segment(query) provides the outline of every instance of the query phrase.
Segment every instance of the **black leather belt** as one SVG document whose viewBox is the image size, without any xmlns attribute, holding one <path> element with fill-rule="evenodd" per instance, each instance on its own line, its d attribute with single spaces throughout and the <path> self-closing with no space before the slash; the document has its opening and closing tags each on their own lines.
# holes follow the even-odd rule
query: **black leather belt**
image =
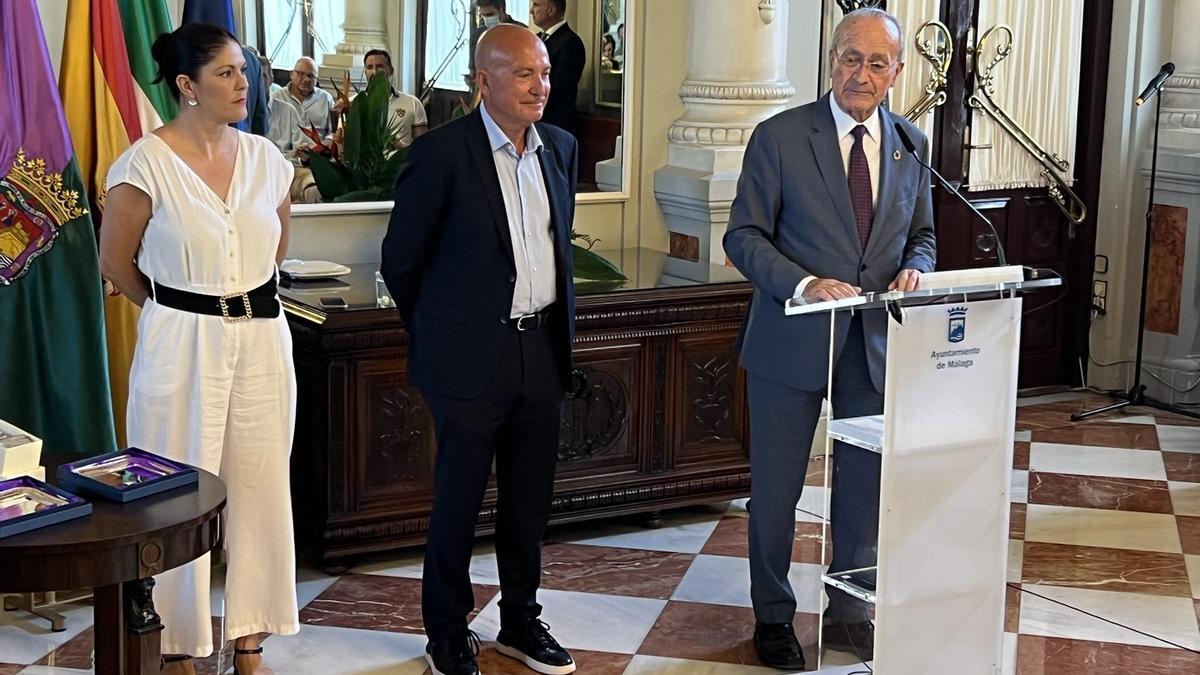
<svg viewBox="0 0 1200 675">
<path fill-rule="evenodd" d="M 221 296 L 201 294 L 167 287 L 155 282 L 152 289 L 155 302 L 160 305 L 194 313 L 223 317 L 228 322 L 244 321 L 253 318 L 276 318 L 280 312 L 280 303 L 276 296 L 276 281 L 273 277 L 262 285 L 250 291 Z"/>
<path fill-rule="evenodd" d="M 520 332 L 537 329 L 543 327 L 548 323 L 550 315 L 550 308 L 548 307 L 535 313 L 512 318 L 509 323 L 514 329 Z"/>
</svg>

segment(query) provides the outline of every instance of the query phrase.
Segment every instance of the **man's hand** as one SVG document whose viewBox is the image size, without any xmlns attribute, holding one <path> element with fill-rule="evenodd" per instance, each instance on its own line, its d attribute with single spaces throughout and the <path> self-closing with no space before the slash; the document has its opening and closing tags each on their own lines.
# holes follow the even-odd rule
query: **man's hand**
<svg viewBox="0 0 1200 675">
<path fill-rule="evenodd" d="M 833 279 L 826 279 L 818 278 L 812 280 L 805 286 L 802 297 L 809 301 L 827 301 L 853 297 L 861 293 L 861 288 Z"/>
<path fill-rule="evenodd" d="M 888 290 L 911 291 L 917 290 L 920 285 L 921 271 L 914 269 L 902 269 L 898 274 L 894 281 L 889 285 Z"/>
</svg>

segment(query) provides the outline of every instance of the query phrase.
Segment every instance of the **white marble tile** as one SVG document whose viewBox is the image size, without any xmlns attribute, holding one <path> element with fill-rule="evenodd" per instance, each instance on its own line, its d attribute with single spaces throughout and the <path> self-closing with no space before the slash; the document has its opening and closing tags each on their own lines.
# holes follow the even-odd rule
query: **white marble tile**
<svg viewBox="0 0 1200 675">
<path fill-rule="evenodd" d="M 1008 554 L 1007 577 L 1008 583 L 1022 583 L 1023 563 L 1023 541 L 1011 539 L 1008 542 Z"/>
<path fill-rule="evenodd" d="M 1018 635 L 1014 633 L 1005 632 L 1002 637 L 1002 666 L 1001 671 L 1002 675 L 1016 675 L 1018 639 Z"/>
<path fill-rule="evenodd" d="M 1176 426 L 1159 424 L 1157 428 L 1160 450 L 1179 452 L 1200 453 L 1200 427 Z"/>
<path fill-rule="evenodd" d="M 1044 636 L 1160 647 L 1170 647 L 1161 641 L 1116 625 L 1120 624 L 1192 649 L 1200 649 L 1200 637 L 1193 602 L 1190 598 L 1172 597 L 1065 587 L 1026 584 L 1022 587 L 1049 600 L 1026 593 L 1022 594 L 1019 633 Z M 1107 621 L 1088 616 L 1074 608 L 1102 617 Z"/>
<path fill-rule="evenodd" d="M 1031 442 L 1032 431 L 1028 430 L 1016 430 L 1014 434 L 1014 442 Z"/>
<path fill-rule="evenodd" d="M 364 574 L 419 579 L 423 576 L 423 550 L 401 552 L 394 557 L 375 556 L 369 561 L 351 568 L 349 572 L 355 574 Z M 477 546 L 473 552 L 469 570 L 472 582 L 485 585 L 499 585 L 498 568 L 493 545 Z"/>
<path fill-rule="evenodd" d="M 1200 516 L 1200 483 L 1169 481 L 1168 484 L 1174 515 Z"/>
<path fill-rule="evenodd" d="M 1013 470 L 1010 482 L 1010 503 L 1027 503 L 1028 497 L 1029 471 L 1025 470 Z"/>
<path fill-rule="evenodd" d="M 543 607 L 541 618 L 550 628 L 550 632 L 564 648 L 631 654 L 635 653 L 653 626 L 666 604 L 665 600 L 615 596 L 591 593 L 541 589 L 538 593 L 538 601 Z M 488 603 L 469 626 L 484 641 L 494 640 L 499 631 L 499 594 Z"/>
<path fill-rule="evenodd" d="M 64 631 L 55 633 L 50 630 L 49 622 L 21 611 L 0 611 L 0 662 L 22 665 L 33 664 L 73 638 L 92 624 L 92 605 L 65 603 L 49 608 L 66 618 Z"/>
<path fill-rule="evenodd" d="M 1026 406 L 1060 402 L 1067 401 L 1082 400 L 1086 396 L 1080 392 L 1064 392 L 1060 393 L 1020 398 L 1017 399 L 1017 406 Z"/>
<path fill-rule="evenodd" d="M 1050 505 L 1030 504 L 1027 508 L 1025 540 L 1040 542 L 1180 553 L 1181 545 L 1174 515 L 1133 512 L 1126 512 Z"/>
<path fill-rule="evenodd" d="M 747 507 L 749 500 L 748 498 L 742 498 L 731 501 L 725 515 L 744 517 L 748 517 L 749 513 Z"/>
<path fill-rule="evenodd" d="M 293 636 L 273 636 L 264 642 L 264 663 L 278 673 L 319 673 L 326 675 L 418 675 L 426 669 L 424 654 L 426 639 L 422 634 L 399 633 L 302 624 L 299 633 Z"/>
<path fill-rule="evenodd" d="M 751 607 L 749 562 L 747 558 L 707 555 L 698 555 L 671 596 L 673 600 L 732 606 Z M 797 602 L 797 612 L 818 613 L 822 611 L 825 598 L 821 581 L 822 566 L 808 563 L 791 563 L 789 577 Z"/>
<path fill-rule="evenodd" d="M 50 666 L 36 666 L 30 666 L 20 671 L 20 675 L 92 675 L 93 670 L 83 670 Z"/>
<path fill-rule="evenodd" d="M 1029 471 L 1166 481 L 1166 475 L 1161 454 L 1157 451 L 1035 442 L 1030 445 Z"/>
<path fill-rule="evenodd" d="M 624 675 L 771 675 L 784 672 L 772 668 L 681 659 L 642 655 L 636 655 L 624 671 Z M 836 672 L 822 670 L 818 673 Z"/>
<path fill-rule="evenodd" d="M 822 516 L 826 513 L 825 509 L 827 489 L 823 487 L 817 486 L 805 486 L 801 492 L 801 496 L 796 508 L 796 522 L 812 522 L 819 523 L 823 520 Z"/>
<path fill-rule="evenodd" d="M 300 567 L 297 571 L 297 584 L 296 588 L 298 609 L 302 609 L 336 581 L 337 577 L 327 575 L 320 571 L 306 567 Z M 217 566 L 212 569 L 210 580 L 210 608 L 213 616 L 224 617 L 225 613 L 224 597 L 225 575 L 226 570 L 225 566 Z"/>
<path fill-rule="evenodd" d="M 664 513 L 662 526 L 655 528 L 622 522 L 599 522 L 583 524 L 572 528 L 557 529 L 547 537 L 551 541 L 600 546 L 685 553 L 698 553 L 708 540 L 723 514 L 718 513 L 701 513 L 681 511 Z"/>
<path fill-rule="evenodd" d="M 1109 418 L 1103 421 L 1115 423 L 1149 425 L 1155 425 L 1156 421 L 1151 415 L 1131 415 L 1130 416 L 1116 417 Z"/>
<path fill-rule="evenodd" d="M 1192 597 L 1196 599 L 1200 599 L 1200 555 L 1185 555 L 1185 561 L 1190 584 Z"/>
</svg>

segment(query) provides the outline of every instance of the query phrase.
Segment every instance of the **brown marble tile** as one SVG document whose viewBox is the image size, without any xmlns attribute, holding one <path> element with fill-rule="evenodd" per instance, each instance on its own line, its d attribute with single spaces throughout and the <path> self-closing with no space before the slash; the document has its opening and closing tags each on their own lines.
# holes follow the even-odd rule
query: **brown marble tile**
<svg viewBox="0 0 1200 675">
<path fill-rule="evenodd" d="M 92 670 L 92 654 L 94 647 L 94 634 L 93 627 L 89 627 L 39 661 L 36 665 L 52 666 L 69 669 Z M 219 655 L 216 649 L 209 657 L 193 660 L 197 675 L 218 675 L 231 666 L 233 655 L 233 641 L 223 644 Z M 221 617 L 212 617 L 213 645 L 219 644 L 220 639 Z M 8 675 L 5 671 L 0 670 L 0 675 Z"/>
<path fill-rule="evenodd" d="M 825 474 L 825 455 L 810 458 L 809 464 L 804 483 L 807 486 L 816 486 L 820 487 L 824 486 Z"/>
<path fill-rule="evenodd" d="M 1014 442 L 1013 461 L 1013 470 L 1028 470 L 1030 458 L 1030 442 Z"/>
<path fill-rule="evenodd" d="M 1030 472 L 1028 483 L 1028 503 L 1112 510 L 1172 514 L 1172 505 L 1167 483 L 1161 481 L 1036 472 Z"/>
<path fill-rule="evenodd" d="M 1004 632 L 1017 633 L 1019 630 L 1019 624 L 1021 600 L 1022 595 L 1019 584 L 1008 584 L 1006 588 L 1005 619 Z"/>
<path fill-rule="evenodd" d="M 1088 422 L 1072 426 L 1052 429 L 1033 430 L 1032 435 L 1032 442 L 1039 442 L 1110 447 L 1117 448 L 1159 450 L 1156 427 L 1152 425 L 1144 425 L 1120 423 Z"/>
<path fill-rule="evenodd" d="M 1200 426 L 1200 419 L 1175 413 L 1148 408 L 1139 408 L 1139 410 L 1144 410 L 1146 414 L 1152 415 L 1158 423 L 1173 426 Z"/>
<path fill-rule="evenodd" d="M 1025 535 L 1025 530 L 1027 510 L 1027 505 L 1023 503 L 1017 504 L 1015 503 L 1010 505 L 1010 530 L 1009 539 L 1023 540 Z"/>
<path fill-rule="evenodd" d="M 0 675 L 16 675 L 26 668 L 28 666 L 21 665 L 0 663 Z"/>
<path fill-rule="evenodd" d="M 638 654 L 734 664 L 762 666 L 756 655 L 752 640 L 755 620 L 753 610 L 749 608 L 671 601 L 663 610 L 654 626 L 638 650 Z M 810 656 L 810 669 L 815 663 L 816 645 L 819 626 L 819 615 L 797 613 L 793 625 L 805 654 Z"/>
<path fill-rule="evenodd" d="M 1176 517 L 1183 554 L 1200 555 L 1200 517 L 1194 516 L 1185 516 L 1177 515 Z"/>
<path fill-rule="evenodd" d="M 558 543 L 544 545 L 542 553 L 542 588 L 663 599 L 670 597 L 692 563 L 694 556 L 690 554 Z M 734 517 L 725 520 L 748 520 Z"/>
<path fill-rule="evenodd" d="M 678 258 L 694 262 L 699 260 L 700 246 L 700 241 L 697 237 L 674 232 L 669 232 L 669 254 L 671 257 Z"/>
<path fill-rule="evenodd" d="M 348 574 L 340 578 L 300 612 L 300 621 L 307 624 L 408 633 L 420 633 L 424 630 L 421 612 L 421 580 L 370 575 Z M 468 617 L 469 622 L 498 592 L 498 587 L 474 584 L 475 607 Z"/>
<path fill-rule="evenodd" d="M 1018 637 L 1017 672 L 1021 675 L 1157 675 L 1200 672 L 1200 654 L 1179 649 L 1162 648 L 1025 635 Z"/>
<path fill-rule="evenodd" d="M 1191 597 L 1187 571 L 1183 556 L 1179 554 L 1034 542 L 1024 542 L 1022 582 L 1028 584 L 1042 584 L 1166 596 Z"/>
<path fill-rule="evenodd" d="M 1184 207 L 1160 204 L 1154 204 L 1154 223 L 1147 279 L 1145 329 L 1165 334 L 1178 335 L 1186 248 L 1188 209 Z"/>
<path fill-rule="evenodd" d="M 1200 484 L 1200 454 L 1164 451 L 1162 455 L 1168 481 L 1196 482 Z"/>
<path fill-rule="evenodd" d="M 749 518 L 730 516 L 722 519 L 702 550 L 701 554 L 718 555 L 737 557 L 748 557 L 748 536 Z M 797 522 L 795 540 L 792 553 L 792 562 L 815 563 L 820 560 L 821 540 L 821 523 L 813 523 Z"/>
</svg>

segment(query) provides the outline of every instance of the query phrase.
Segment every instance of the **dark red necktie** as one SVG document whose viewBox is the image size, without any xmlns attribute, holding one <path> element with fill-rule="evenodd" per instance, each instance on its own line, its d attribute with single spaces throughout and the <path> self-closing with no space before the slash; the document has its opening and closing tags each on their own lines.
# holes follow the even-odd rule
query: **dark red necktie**
<svg viewBox="0 0 1200 675">
<path fill-rule="evenodd" d="M 853 128 L 854 143 L 850 151 L 848 173 L 848 185 L 861 245 L 866 248 L 873 218 L 873 202 L 870 170 L 863 146 L 863 137 L 867 132 L 867 128 L 860 124 Z"/>
</svg>

